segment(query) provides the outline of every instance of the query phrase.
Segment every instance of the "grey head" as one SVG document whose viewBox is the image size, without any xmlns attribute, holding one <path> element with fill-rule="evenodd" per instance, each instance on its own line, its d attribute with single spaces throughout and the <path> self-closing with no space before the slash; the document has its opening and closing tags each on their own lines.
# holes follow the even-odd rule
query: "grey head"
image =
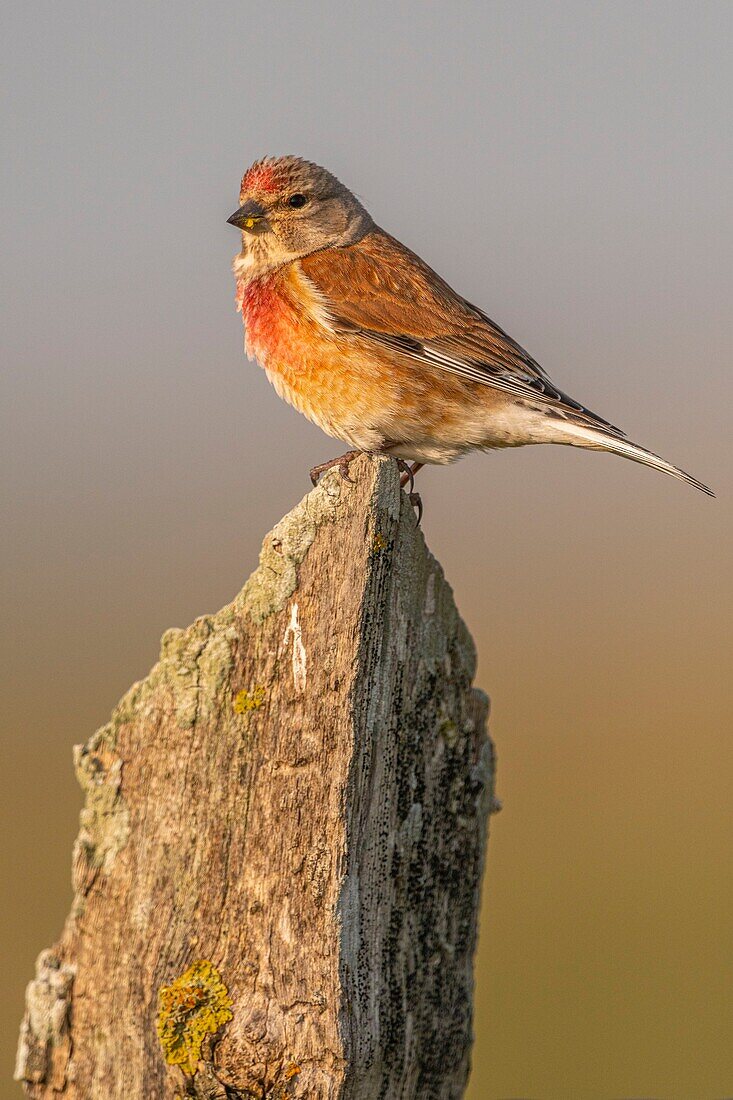
<svg viewBox="0 0 733 1100">
<path fill-rule="evenodd" d="M 234 262 L 240 276 L 253 276 L 329 247 L 344 247 L 354 243 L 375 227 L 371 217 L 356 197 L 331 173 L 318 165 L 294 156 L 267 157 L 253 164 L 244 174 L 241 185 L 239 208 L 227 221 L 242 231 L 242 253 Z"/>
</svg>

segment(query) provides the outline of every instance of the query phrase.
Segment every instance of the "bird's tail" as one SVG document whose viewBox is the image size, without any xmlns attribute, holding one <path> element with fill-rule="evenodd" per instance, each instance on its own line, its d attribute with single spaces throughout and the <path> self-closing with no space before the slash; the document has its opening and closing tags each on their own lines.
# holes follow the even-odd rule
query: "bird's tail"
<svg viewBox="0 0 733 1100">
<path fill-rule="evenodd" d="M 688 483 L 710 496 L 715 496 L 714 492 L 707 486 L 683 470 L 668 462 L 659 456 L 624 438 L 608 433 L 602 429 L 572 421 L 565 421 L 562 426 L 562 441 L 570 445 L 593 449 L 603 450 L 619 455 L 661 471 Z"/>
</svg>

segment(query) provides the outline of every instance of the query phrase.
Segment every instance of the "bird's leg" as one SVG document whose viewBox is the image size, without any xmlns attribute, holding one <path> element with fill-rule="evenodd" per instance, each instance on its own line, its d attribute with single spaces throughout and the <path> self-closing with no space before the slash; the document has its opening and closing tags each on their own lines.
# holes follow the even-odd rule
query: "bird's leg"
<svg viewBox="0 0 733 1100">
<path fill-rule="evenodd" d="M 400 473 L 400 487 L 403 488 L 408 485 L 411 493 L 414 488 L 414 475 L 411 467 L 404 459 L 396 458 L 396 462 Z"/>
<path fill-rule="evenodd" d="M 415 462 L 411 465 L 401 458 L 396 458 L 398 468 L 401 474 L 400 481 L 400 486 L 403 488 L 408 487 L 408 498 L 412 506 L 416 508 L 417 514 L 417 526 L 419 526 L 423 515 L 423 506 L 420 494 L 414 491 L 414 478 L 417 472 L 422 468 L 424 464 L 419 462 Z"/>
<path fill-rule="evenodd" d="M 310 472 L 310 477 L 313 484 L 315 486 L 324 472 L 336 466 L 339 468 L 342 479 L 353 484 L 353 480 L 349 476 L 349 463 L 364 452 L 357 450 L 351 450 L 340 456 L 328 461 L 313 467 Z"/>
<path fill-rule="evenodd" d="M 409 483 L 411 493 L 414 488 L 414 477 L 424 465 L 424 463 L 416 462 L 411 466 L 401 459 L 397 459 L 398 465 L 402 475 L 400 480 L 400 484 L 403 488 Z"/>
</svg>

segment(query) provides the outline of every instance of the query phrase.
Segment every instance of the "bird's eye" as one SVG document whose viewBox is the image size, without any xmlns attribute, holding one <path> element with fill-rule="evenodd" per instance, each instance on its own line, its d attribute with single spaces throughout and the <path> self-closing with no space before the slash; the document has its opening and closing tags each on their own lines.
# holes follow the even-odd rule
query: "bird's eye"
<svg viewBox="0 0 733 1100">
<path fill-rule="evenodd" d="M 302 208 L 306 204 L 307 200 L 306 196 L 301 193 L 295 193 L 288 198 L 288 205 L 292 208 Z"/>
</svg>

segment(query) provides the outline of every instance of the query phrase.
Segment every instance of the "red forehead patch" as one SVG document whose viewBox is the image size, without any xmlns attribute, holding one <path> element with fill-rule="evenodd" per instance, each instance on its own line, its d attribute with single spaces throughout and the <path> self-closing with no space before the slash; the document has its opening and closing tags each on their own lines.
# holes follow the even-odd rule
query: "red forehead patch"
<svg viewBox="0 0 733 1100">
<path fill-rule="evenodd" d="M 241 187 L 242 191 L 249 190 L 253 190 L 267 192 L 275 191 L 277 187 L 277 181 L 275 172 L 271 164 L 264 163 L 256 164 L 249 168 L 243 177 Z"/>
</svg>

